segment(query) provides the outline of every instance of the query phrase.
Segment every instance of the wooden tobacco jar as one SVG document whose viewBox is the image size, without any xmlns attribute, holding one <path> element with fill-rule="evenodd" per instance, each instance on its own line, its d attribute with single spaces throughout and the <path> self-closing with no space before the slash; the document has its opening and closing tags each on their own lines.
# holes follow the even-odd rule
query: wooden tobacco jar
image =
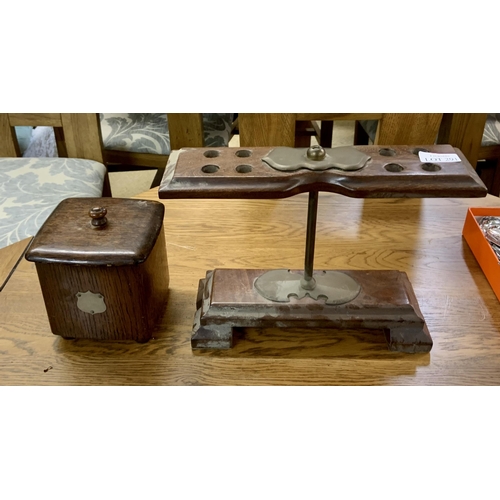
<svg viewBox="0 0 500 500">
<path fill-rule="evenodd" d="M 149 341 L 157 321 L 163 312 L 167 301 L 169 275 L 163 223 L 164 207 L 161 203 L 153 201 L 105 198 L 68 198 L 60 203 L 36 235 L 26 255 L 26 260 L 35 262 L 52 332 L 65 338 Z"/>
</svg>

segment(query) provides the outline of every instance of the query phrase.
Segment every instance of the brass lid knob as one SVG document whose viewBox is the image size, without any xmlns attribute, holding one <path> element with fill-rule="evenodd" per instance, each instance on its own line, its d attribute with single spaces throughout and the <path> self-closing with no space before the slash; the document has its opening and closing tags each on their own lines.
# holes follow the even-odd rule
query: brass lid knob
<svg viewBox="0 0 500 500">
<path fill-rule="evenodd" d="M 107 222 L 106 213 L 107 215 L 107 209 L 103 207 L 94 207 L 89 210 L 88 216 L 89 215 L 91 219 L 90 223 L 92 228 L 97 229 L 101 229 L 106 226 Z"/>
<path fill-rule="evenodd" d="M 325 149 L 322 146 L 318 145 L 314 145 L 310 147 L 309 147 L 307 151 L 307 158 L 311 160 L 318 161 L 320 161 L 324 159 L 326 155 Z"/>
</svg>

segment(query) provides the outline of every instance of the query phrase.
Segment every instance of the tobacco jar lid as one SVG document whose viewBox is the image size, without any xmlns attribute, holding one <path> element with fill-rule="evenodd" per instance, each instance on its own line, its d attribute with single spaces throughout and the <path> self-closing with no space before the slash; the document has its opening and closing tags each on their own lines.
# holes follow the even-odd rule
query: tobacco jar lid
<svg viewBox="0 0 500 500">
<path fill-rule="evenodd" d="M 140 264 L 147 259 L 155 244 L 162 226 L 164 213 L 164 204 L 155 201 L 117 198 L 67 198 L 58 205 L 47 219 L 34 238 L 25 258 L 31 262 L 83 265 L 123 265 Z"/>
</svg>

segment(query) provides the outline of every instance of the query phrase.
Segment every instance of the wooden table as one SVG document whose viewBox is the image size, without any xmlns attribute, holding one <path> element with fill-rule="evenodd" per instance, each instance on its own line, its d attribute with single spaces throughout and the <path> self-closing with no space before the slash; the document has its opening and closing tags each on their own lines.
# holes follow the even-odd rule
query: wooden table
<svg viewBox="0 0 500 500">
<path fill-rule="evenodd" d="M 320 193 L 315 269 L 393 269 L 408 272 L 435 345 L 429 354 L 402 354 L 388 351 L 382 331 L 363 331 L 247 329 L 238 336 L 233 349 L 222 351 L 191 351 L 190 340 L 198 282 L 208 270 L 216 268 L 301 268 L 303 264 L 305 224 L 307 205 L 307 194 L 281 200 L 166 200 L 165 226 L 171 281 L 168 307 L 153 340 L 146 344 L 64 340 L 51 334 L 34 266 L 23 259 L 0 294 L 0 383 L 7 385 L 199 385 L 327 385 L 336 384 L 389 385 L 404 384 L 427 385 L 500 385 L 500 305 L 461 234 L 468 206 L 500 206 L 500 199 L 490 196 L 483 199 L 351 199 L 336 194 Z M 150 190 L 137 198 L 157 199 L 157 190 Z M 0 253 L 0 263 L 10 249 L 3 249 Z"/>
</svg>

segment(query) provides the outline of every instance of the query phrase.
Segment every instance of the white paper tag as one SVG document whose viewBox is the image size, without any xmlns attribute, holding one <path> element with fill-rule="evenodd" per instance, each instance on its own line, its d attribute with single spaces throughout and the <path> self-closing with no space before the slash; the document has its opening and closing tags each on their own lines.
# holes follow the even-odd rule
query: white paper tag
<svg viewBox="0 0 500 500">
<path fill-rule="evenodd" d="M 441 154 L 419 151 L 419 158 L 421 162 L 449 163 L 450 162 L 460 162 L 461 160 L 457 154 Z"/>
</svg>

